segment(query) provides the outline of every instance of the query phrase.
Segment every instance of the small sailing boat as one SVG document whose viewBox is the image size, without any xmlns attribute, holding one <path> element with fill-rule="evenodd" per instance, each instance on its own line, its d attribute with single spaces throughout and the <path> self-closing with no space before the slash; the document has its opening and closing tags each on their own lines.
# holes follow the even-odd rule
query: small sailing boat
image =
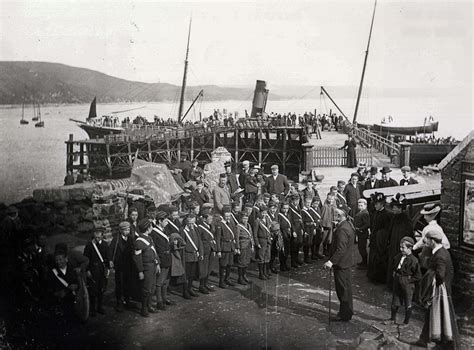
<svg viewBox="0 0 474 350">
<path fill-rule="evenodd" d="M 29 123 L 30 122 L 25 119 L 24 118 L 24 102 L 23 100 L 22 107 L 22 117 L 20 121 L 20 125 L 28 125 Z"/>
<path fill-rule="evenodd" d="M 41 120 L 41 113 L 39 103 L 37 106 L 36 112 L 37 110 L 37 117 L 39 121 L 36 124 L 35 122 L 35 127 L 44 127 L 44 121 Z"/>
</svg>

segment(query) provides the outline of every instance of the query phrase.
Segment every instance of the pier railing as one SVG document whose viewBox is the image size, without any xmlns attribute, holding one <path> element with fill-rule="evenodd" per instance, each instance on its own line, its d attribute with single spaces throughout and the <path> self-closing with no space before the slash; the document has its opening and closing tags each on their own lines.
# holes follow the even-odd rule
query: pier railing
<svg viewBox="0 0 474 350">
<path fill-rule="evenodd" d="M 400 145 L 389 139 L 383 137 L 377 134 L 365 129 L 359 128 L 347 122 L 344 126 L 346 133 L 352 132 L 358 141 L 363 143 L 363 146 L 370 147 L 378 151 L 387 156 L 391 159 L 392 163 L 397 163 L 400 156 Z"/>
<path fill-rule="evenodd" d="M 346 150 L 334 147 L 313 147 L 308 159 L 306 160 L 311 163 L 306 165 L 306 169 L 310 169 L 314 167 L 334 167 L 347 166 L 347 159 Z M 369 166 L 371 166 L 373 161 L 372 152 L 372 148 L 357 148 L 357 162 L 365 162 Z"/>
</svg>

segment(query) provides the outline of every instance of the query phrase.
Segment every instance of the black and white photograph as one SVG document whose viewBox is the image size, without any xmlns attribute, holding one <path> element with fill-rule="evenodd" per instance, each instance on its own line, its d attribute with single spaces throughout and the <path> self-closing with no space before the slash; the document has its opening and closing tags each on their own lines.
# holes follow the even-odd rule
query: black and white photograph
<svg viewBox="0 0 474 350">
<path fill-rule="evenodd" d="M 474 349 L 474 229 L 473 0 L 94 0 L 0 0 L 0 349 L 18 350 L 42 349 L 286 350 L 290 349 L 367 350 Z"/>
</svg>

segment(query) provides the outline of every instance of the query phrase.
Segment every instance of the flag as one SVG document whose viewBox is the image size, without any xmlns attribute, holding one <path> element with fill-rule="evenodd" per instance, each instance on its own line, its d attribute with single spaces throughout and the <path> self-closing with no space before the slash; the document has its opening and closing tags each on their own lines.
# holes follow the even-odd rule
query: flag
<svg viewBox="0 0 474 350">
<path fill-rule="evenodd" d="M 156 206 L 169 203 L 176 200 L 183 192 L 174 179 L 168 167 L 164 164 L 149 162 L 135 158 L 132 170 L 129 190 L 138 189 L 142 189 L 144 193 L 152 198 Z"/>
</svg>

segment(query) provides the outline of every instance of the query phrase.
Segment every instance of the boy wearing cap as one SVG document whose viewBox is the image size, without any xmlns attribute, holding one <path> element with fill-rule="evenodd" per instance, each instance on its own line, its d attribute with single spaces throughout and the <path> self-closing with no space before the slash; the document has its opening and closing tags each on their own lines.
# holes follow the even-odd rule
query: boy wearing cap
<svg viewBox="0 0 474 350">
<path fill-rule="evenodd" d="M 287 261 L 288 255 L 290 251 L 290 241 L 293 233 L 292 228 L 291 222 L 292 220 L 288 202 L 282 202 L 280 212 L 278 215 L 278 222 L 280 226 L 280 231 L 282 235 L 283 239 L 284 248 L 280 251 L 279 257 L 280 263 L 280 271 L 288 271 L 291 269 L 287 265 Z"/>
<path fill-rule="evenodd" d="M 149 236 L 153 229 L 152 222 L 148 219 L 141 219 L 138 224 L 140 232 L 139 236 L 135 241 L 134 261 L 137 269 L 142 291 L 142 300 L 141 315 L 144 317 L 148 317 L 150 313 L 155 313 L 156 309 L 152 307 L 151 302 L 152 296 L 155 290 L 156 282 L 156 274 L 160 272 L 160 261 L 152 238 Z"/>
<path fill-rule="evenodd" d="M 234 258 L 234 252 L 238 254 L 239 253 L 236 241 L 236 233 L 237 229 L 232 219 L 230 206 L 225 206 L 223 209 L 223 219 L 218 223 L 216 237 L 217 255 L 219 259 L 219 287 L 225 289 L 226 285 L 231 286 L 236 286 L 230 279 L 231 268 Z"/>
<path fill-rule="evenodd" d="M 271 245 L 272 239 L 269 226 L 270 222 L 267 214 L 268 208 L 265 206 L 261 206 L 260 211 L 254 223 L 253 228 L 254 240 L 256 248 L 256 259 L 258 264 L 259 274 L 259 279 L 263 280 L 270 279 L 270 266 Z"/>
<path fill-rule="evenodd" d="M 312 242 L 311 249 L 311 260 L 318 260 L 324 257 L 323 255 L 319 253 L 319 247 L 322 241 L 323 237 L 322 218 L 321 214 L 321 210 L 322 206 L 319 197 L 314 197 L 311 203 L 311 206 L 308 211 L 313 218 L 316 224 L 315 229 L 315 235 Z"/>
<path fill-rule="evenodd" d="M 258 171 L 257 169 L 251 169 L 248 174 L 244 177 L 245 180 L 244 184 L 245 188 L 245 199 L 246 203 L 249 203 L 254 204 L 255 201 L 258 193 L 258 183 L 256 175 Z"/>
<path fill-rule="evenodd" d="M 215 291 L 215 289 L 209 285 L 208 280 L 211 269 L 215 256 L 217 248 L 216 243 L 216 228 L 213 224 L 214 220 L 214 216 L 210 213 L 204 213 L 202 217 L 201 223 L 199 223 L 197 229 L 201 240 L 203 245 L 203 259 L 199 261 L 199 274 L 200 282 L 199 291 L 204 294 Z"/>
<path fill-rule="evenodd" d="M 89 264 L 87 269 L 88 285 L 90 304 L 90 316 L 95 316 L 97 312 L 101 314 L 105 314 L 105 311 L 103 307 L 103 296 L 106 286 L 107 279 L 109 271 L 109 262 L 107 252 L 107 245 L 103 240 L 103 234 L 105 230 L 103 227 L 97 227 L 94 232 L 94 236 L 92 240 L 87 243 L 84 249 L 84 254 L 89 260 Z"/>
<path fill-rule="evenodd" d="M 111 267 L 115 270 L 115 289 L 116 305 L 115 310 L 118 312 L 122 312 L 124 307 L 130 307 L 130 300 L 132 296 L 131 287 L 134 281 L 133 271 L 133 262 L 134 246 L 132 242 L 133 239 L 130 235 L 130 222 L 124 221 L 119 224 L 119 233 L 113 238 L 108 250 L 108 255 Z"/>
<path fill-rule="evenodd" d="M 396 324 L 396 315 L 398 310 L 401 305 L 405 305 L 405 312 L 404 325 L 408 324 L 412 313 L 412 302 L 415 285 L 421 278 L 421 272 L 418 260 L 412 253 L 412 249 L 414 244 L 414 238 L 406 236 L 401 239 L 399 247 L 400 252 L 394 257 L 392 274 L 393 278 L 393 285 L 392 290 L 393 294 L 391 308 L 391 316 L 390 321 Z"/>
<path fill-rule="evenodd" d="M 388 262 L 387 281 L 387 285 L 389 289 L 392 287 L 393 283 L 392 279 L 394 266 L 393 267 L 395 257 L 399 252 L 401 239 L 407 236 L 409 237 L 413 237 L 413 227 L 411 219 L 404 210 L 406 206 L 406 198 L 398 193 L 392 199 L 390 204 L 392 211 L 392 219 L 390 224 L 389 233 Z"/>
<path fill-rule="evenodd" d="M 291 237 L 290 244 L 291 266 L 296 268 L 304 264 L 299 259 L 299 252 L 303 245 L 303 219 L 300 207 L 299 206 L 299 201 L 300 199 L 298 194 L 294 194 L 291 198 L 290 206 L 289 206 L 291 214 L 291 224 L 293 232 Z"/>
<path fill-rule="evenodd" d="M 172 305 L 176 304 L 167 298 L 167 290 L 170 280 L 171 258 L 171 247 L 172 243 L 168 235 L 166 234 L 165 229 L 169 222 L 167 213 L 163 211 L 158 211 L 156 215 L 156 226 L 154 226 L 150 236 L 154 243 L 160 263 L 160 271 L 156 278 L 155 291 L 157 302 L 157 310 L 165 310 L 165 305 Z"/>
<path fill-rule="evenodd" d="M 316 219 L 311 214 L 310 208 L 313 201 L 313 197 L 306 197 L 304 201 L 304 205 L 302 209 L 303 226 L 304 230 L 303 244 L 304 262 L 308 264 L 312 263 L 310 256 L 310 253 L 312 253 L 313 240 L 315 236 L 316 231 L 317 223 Z"/>
<path fill-rule="evenodd" d="M 250 263 L 252 254 L 255 250 L 254 240 L 251 226 L 248 222 L 249 217 L 247 213 L 243 212 L 240 215 L 240 221 L 237 225 L 237 229 L 236 242 L 239 252 L 237 256 L 238 276 L 238 283 L 242 285 L 247 285 L 249 282 L 246 275 L 246 271 Z"/>
<path fill-rule="evenodd" d="M 193 190 L 190 197 L 191 201 L 195 201 L 196 202 L 201 206 L 205 203 L 210 203 L 210 195 L 206 188 L 205 189 L 204 184 L 202 180 L 197 180 L 196 183 L 196 189 Z"/>
<path fill-rule="evenodd" d="M 185 220 L 186 224 L 181 233 L 182 236 L 186 244 L 184 252 L 185 272 L 187 281 L 187 293 L 192 297 L 196 297 L 199 295 L 193 291 L 193 283 L 194 279 L 198 278 L 198 272 L 199 262 L 203 260 L 203 245 L 199 235 L 196 229 L 196 216 L 193 214 L 189 214 Z M 184 290 L 184 294 L 186 294 L 186 290 Z"/>
<path fill-rule="evenodd" d="M 410 177 L 411 168 L 408 166 L 403 166 L 401 169 L 403 176 L 403 177 L 400 181 L 400 186 L 405 186 L 414 184 L 418 184 L 418 181 L 416 180 L 411 176 Z"/>
</svg>

